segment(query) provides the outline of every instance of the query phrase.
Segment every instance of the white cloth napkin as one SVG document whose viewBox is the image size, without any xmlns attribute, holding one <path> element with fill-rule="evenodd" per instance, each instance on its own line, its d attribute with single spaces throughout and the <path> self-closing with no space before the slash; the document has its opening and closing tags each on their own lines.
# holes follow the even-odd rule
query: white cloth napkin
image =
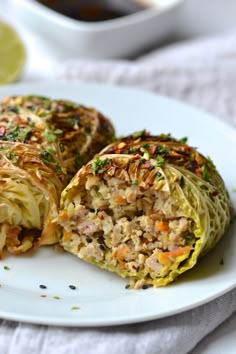
<svg viewBox="0 0 236 354">
<path fill-rule="evenodd" d="M 0 352 L 10 354 L 106 354 L 182 354 L 189 353 L 192 348 L 203 338 L 212 331 L 235 311 L 236 307 L 236 289 L 205 305 L 178 315 L 159 320 L 138 324 L 113 327 L 95 328 L 65 328 L 41 326 L 3 321 L 0 322 Z"/>
<path fill-rule="evenodd" d="M 64 63 L 56 69 L 56 74 L 58 78 L 69 80 L 107 82 L 122 85 L 130 85 L 151 90 L 158 93 L 174 97 L 198 106 L 213 113 L 232 124 L 236 125 L 236 106 L 235 102 L 236 82 L 236 30 L 229 33 L 215 37 L 188 41 L 181 44 L 176 44 L 160 49 L 141 57 L 134 61 L 110 61 L 72 60 Z"/>
<path fill-rule="evenodd" d="M 70 80 L 106 82 L 139 87 L 184 100 L 216 114 L 221 118 L 236 126 L 236 105 L 235 101 L 236 83 L 236 31 L 216 38 L 212 38 L 173 45 L 153 52 L 132 61 L 69 61 L 56 66 L 52 76 L 58 79 Z M 53 353 L 64 354 L 169 354 L 188 354 L 204 338 L 232 315 L 236 308 L 236 288 L 230 292 L 207 304 L 189 311 L 170 317 L 145 323 L 113 327 L 95 328 L 65 328 L 33 325 L 13 322 L 4 320 L 0 321 L 0 353 L 15 354 L 49 354 Z M 203 352 L 203 345 L 196 349 L 192 352 L 196 354 Z"/>
</svg>

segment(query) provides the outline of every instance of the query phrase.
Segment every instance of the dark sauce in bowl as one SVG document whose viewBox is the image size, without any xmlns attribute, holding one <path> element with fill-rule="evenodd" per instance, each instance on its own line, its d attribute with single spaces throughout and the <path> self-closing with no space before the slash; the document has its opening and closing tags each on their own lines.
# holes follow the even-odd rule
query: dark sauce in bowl
<svg viewBox="0 0 236 354">
<path fill-rule="evenodd" d="M 115 19 L 143 10 L 149 7 L 146 2 L 145 4 L 140 0 L 66 0 L 38 0 L 36 1 L 55 11 L 61 14 L 76 20 L 90 22 L 96 22 Z"/>
</svg>

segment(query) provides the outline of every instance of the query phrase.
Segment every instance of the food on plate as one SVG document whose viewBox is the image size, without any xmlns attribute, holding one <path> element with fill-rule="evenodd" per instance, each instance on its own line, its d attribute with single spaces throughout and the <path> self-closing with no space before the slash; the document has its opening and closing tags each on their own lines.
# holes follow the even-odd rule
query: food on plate
<svg viewBox="0 0 236 354">
<path fill-rule="evenodd" d="M 2 258 L 4 248 L 14 255 L 25 252 L 34 246 L 54 244 L 58 239 L 58 231 L 57 226 L 51 222 L 57 214 L 60 196 L 63 186 L 61 179 L 62 172 L 58 167 L 58 163 L 54 160 L 45 159 L 44 153 L 34 146 L 18 142 L 0 141 L 0 258 Z"/>
<path fill-rule="evenodd" d="M 51 221 L 56 217 L 59 206 L 60 194 L 79 167 L 112 140 L 114 132 L 111 122 L 96 110 L 65 100 L 53 100 L 48 98 L 36 96 L 13 96 L 4 98 L 0 104 L 0 236 L 0 257 L 1 259 L 4 247 L 11 253 L 18 254 L 41 245 L 57 243 L 58 239 L 58 226 Z"/>
<path fill-rule="evenodd" d="M 201 256 L 209 252 L 221 238 L 229 225 L 231 210 L 230 200 L 223 181 L 210 158 L 206 158 L 194 148 L 187 145 L 185 139 L 179 141 L 168 135 L 151 136 L 143 131 L 113 142 L 80 169 L 62 193 L 60 213 L 56 221 L 62 227 L 60 242 L 64 249 L 84 260 L 128 278 L 131 287 L 138 288 L 152 286 L 163 286 L 173 281 L 177 276 L 193 267 Z"/>
<path fill-rule="evenodd" d="M 1 126 L 5 119 L 7 125 L 10 121 L 12 125 L 8 129 L 1 139 L 9 135 L 9 129 L 13 129 L 13 134 L 14 141 L 21 141 L 25 138 L 23 142 L 42 145 L 52 145 L 57 152 L 57 156 L 62 160 L 63 167 L 67 170 L 68 177 L 71 178 L 84 163 L 88 161 L 105 146 L 112 141 L 114 134 L 114 129 L 112 123 L 101 113 L 95 109 L 84 106 L 68 100 L 56 99 L 33 95 L 24 96 L 11 96 L 3 98 L 0 108 L 0 118 Z M 19 140 L 19 133 L 23 130 Z M 14 129 L 18 130 L 14 135 Z"/>
</svg>

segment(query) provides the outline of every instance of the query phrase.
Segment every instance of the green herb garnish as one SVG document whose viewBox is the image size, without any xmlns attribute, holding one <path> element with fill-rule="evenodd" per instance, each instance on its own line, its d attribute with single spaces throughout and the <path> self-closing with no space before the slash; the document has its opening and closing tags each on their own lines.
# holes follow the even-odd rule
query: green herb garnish
<svg viewBox="0 0 236 354">
<path fill-rule="evenodd" d="M 5 155 L 7 155 L 5 156 L 13 162 L 16 163 L 18 159 L 14 153 L 10 151 L 7 151 Z"/>
<path fill-rule="evenodd" d="M 45 150 L 42 150 L 40 154 L 40 156 L 42 160 L 45 164 L 50 163 L 54 163 L 55 161 L 54 157 L 52 155 L 49 151 Z"/>
<path fill-rule="evenodd" d="M 38 112 L 38 116 L 42 118 L 46 117 L 48 114 L 48 112 L 44 111 L 40 111 L 42 112 Z"/>
<path fill-rule="evenodd" d="M 73 306 L 72 305 L 71 310 L 79 310 L 81 308 L 77 306 Z"/>
<path fill-rule="evenodd" d="M 65 120 L 66 124 L 71 127 L 72 127 L 76 124 L 76 120 L 71 118 L 69 118 Z"/>
<path fill-rule="evenodd" d="M 132 137 L 133 135 L 133 138 L 139 138 L 144 136 L 145 132 L 145 130 L 143 130 L 133 133 Z"/>
<path fill-rule="evenodd" d="M 132 148 L 129 148 L 127 152 L 130 153 L 134 153 L 138 151 L 139 150 L 135 147 L 130 147 Z"/>
<path fill-rule="evenodd" d="M 50 131 L 45 133 L 44 132 L 43 136 L 46 140 L 47 142 L 52 143 L 56 141 L 57 140 L 57 136 L 55 135 L 53 131 Z"/>
<path fill-rule="evenodd" d="M 207 155 L 207 160 L 210 167 L 215 171 L 216 171 L 216 167 L 212 159 L 208 156 Z"/>
<path fill-rule="evenodd" d="M 211 178 L 210 172 L 209 171 L 205 165 L 204 165 L 201 167 L 202 177 L 205 181 L 209 181 Z"/>
<path fill-rule="evenodd" d="M 180 139 L 179 138 L 179 142 L 183 144 L 186 144 L 188 140 L 188 137 L 184 137 Z"/>
<path fill-rule="evenodd" d="M 56 129 L 52 132 L 57 135 L 63 134 L 63 130 L 59 129 Z"/>
<path fill-rule="evenodd" d="M 166 154 L 167 152 L 167 151 L 163 146 L 159 145 L 159 147 L 158 145 L 156 151 L 161 154 Z"/>
<path fill-rule="evenodd" d="M 164 179 L 164 176 L 163 175 L 159 175 L 158 174 L 157 179 L 158 182 Z"/>
<path fill-rule="evenodd" d="M 158 155 L 156 159 L 157 161 L 157 166 L 159 167 L 163 165 L 165 161 L 165 160 L 162 156 Z"/>
<path fill-rule="evenodd" d="M 27 127 L 21 130 L 20 131 L 18 134 L 18 139 L 22 142 L 24 142 L 29 134 L 32 130 L 30 127 Z"/>
<path fill-rule="evenodd" d="M 94 175 L 103 173 L 104 171 L 105 170 L 100 167 L 103 167 L 105 165 L 109 163 L 109 159 L 107 158 L 103 160 L 102 160 L 97 157 L 95 161 L 92 162 L 92 171 Z"/>
</svg>

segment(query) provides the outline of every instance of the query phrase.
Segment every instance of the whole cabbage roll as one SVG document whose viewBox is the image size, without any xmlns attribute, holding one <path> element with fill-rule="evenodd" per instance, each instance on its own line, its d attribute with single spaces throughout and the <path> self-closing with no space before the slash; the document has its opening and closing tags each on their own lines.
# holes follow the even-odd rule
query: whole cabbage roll
<svg viewBox="0 0 236 354">
<path fill-rule="evenodd" d="M 12 254 L 17 254 L 25 252 L 35 246 L 52 244 L 58 241 L 58 228 L 52 221 L 56 217 L 61 193 L 63 186 L 63 174 L 59 168 L 56 160 L 52 159 L 45 160 L 44 154 L 36 147 L 27 144 L 4 141 L 0 141 L 0 258 L 2 258 L 4 247 Z"/>
<path fill-rule="evenodd" d="M 223 236 L 230 222 L 231 207 L 229 197 L 223 181 L 210 158 L 206 158 L 195 149 L 186 144 L 184 139 L 179 141 L 168 135 L 152 136 L 143 131 L 111 144 L 80 169 L 62 193 L 60 213 L 57 222 L 62 227 L 60 242 L 64 249 L 84 260 L 128 278 L 130 286 L 135 288 L 164 286 L 173 281 L 177 276 L 193 267 L 200 257 L 209 252 Z"/>
<path fill-rule="evenodd" d="M 27 96 L 8 96 L 3 99 L 0 106 L 0 120 L 3 125 L 5 120 L 5 124 L 6 132 L 2 128 L 1 140 L 9 140 L 8 137 L 17 141 L 41 145 L 54 145 L 53 148 L 57 150 L 57 154 L 63 162 L 63 165 L 67 170 L 68 177 L 71 178 L 84 163 L 88 161 L 105 146 L 112 141 L 114 134 L 114 129 L 111 122 L 101 113 L 95 109 L 80 105 L 69 100 L 57 99 L 58 100 L 39 96 Z"/>
</svg>

